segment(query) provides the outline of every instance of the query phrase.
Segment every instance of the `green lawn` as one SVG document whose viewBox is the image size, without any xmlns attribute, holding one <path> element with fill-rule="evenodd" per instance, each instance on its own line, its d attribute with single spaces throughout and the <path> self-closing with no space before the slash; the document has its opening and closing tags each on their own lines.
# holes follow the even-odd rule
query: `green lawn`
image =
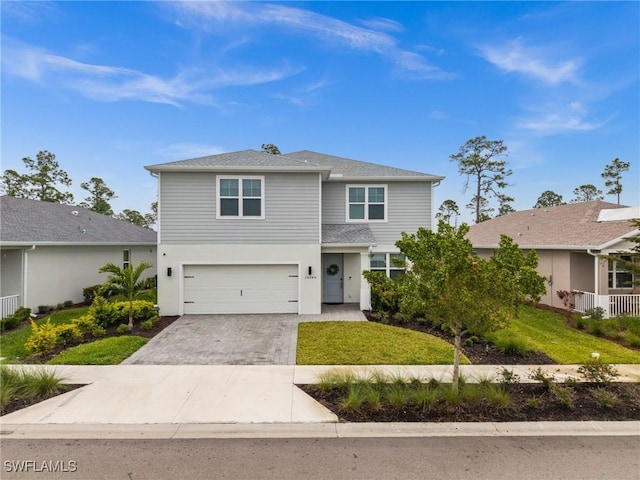
<svg viewBox="0 0 640 480">
<path fill-rule="evenodd" d="M 529 307 L 523 307 L 520 314 L 520 318 L 512 322 L 506 330 L 499 333 L 521 338 L 533 347 L 561 364 L 581 364 L 588 360 L 593 352 L 598 352 L 602 361 L 606 363 L 618 363 L 629 364 L 640 363 L 640 352 L 625 348 L 613 342 L 587 334 L 567 326 L 562 316 L 548 311 Z"/>
<path fill-rule="evenodd" d="M 31 325 L 22 328 L 4 333 L 0 337 L 0 357 L 4 357 L 3 363 L 22 363 L 23 359 L 27 356 L 24 345 L 31 332 Z M 48 317 L 52 324 L 56 325 L 70 323 L 72 319 L 77 318 L 87 313 L 88 307 L 81 307 L 52 313 L 51 315 L 37 321 L 39 325 L 46 322 Z"/>
<path fill-rule="evenodd" d="M 142 337 L 127 335 L 116 337 L 111 337 L 84 344 L 69 348 L 47 362 L 49 364 L 86 365 L 117 365 L 147 343 L 148 339 Z"/>
<path fill-rule="evenodd" d="M 385 365 L 453 364 L 453 346 L 434 336 L 401 328 L 370 322 L 336 322 L 318 322 L 300 323 L 298 333 L 297 364 L 304 365 Z M 466 357 L 462 356 L 461 364 L 470 364 Z"/>
</svg>

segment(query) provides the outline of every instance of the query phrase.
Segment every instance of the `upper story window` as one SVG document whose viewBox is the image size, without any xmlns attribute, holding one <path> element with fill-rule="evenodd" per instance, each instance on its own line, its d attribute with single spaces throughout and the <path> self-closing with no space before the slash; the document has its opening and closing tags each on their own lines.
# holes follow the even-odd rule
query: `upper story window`
<svg viewBox="0 0 640 480">
<path fill-rule="evenodd" d="M 609 260 L 608 284 L 608 288 L 615 289 L 632 288 L 634 283 L 634 277 L 633 273 L 627 270 L 626 266 L 622 263 L 614 260 Z M 631 256 L 623 256 L 618 257 L 628 262 L 632 260 Z"/>
<path fill-rule="evenodd" d="M 243 177 L 218 176 L 217 201 L 217 218 L 264 218 L 264 177 L 259 176 Z"/>
<path fill-rule="evenodd" d="M 389 277 L 394 280 L 401 276 L 404 272 L 405 255 L 400 253 L 373 253 L 370 259 L 370 271 L 380 271 L 385 273 Z"/>
<path fill-rule="evenodd" d="M 387 222 L 387 185 L 347 185 L 347 222 Z"/>
</svg>

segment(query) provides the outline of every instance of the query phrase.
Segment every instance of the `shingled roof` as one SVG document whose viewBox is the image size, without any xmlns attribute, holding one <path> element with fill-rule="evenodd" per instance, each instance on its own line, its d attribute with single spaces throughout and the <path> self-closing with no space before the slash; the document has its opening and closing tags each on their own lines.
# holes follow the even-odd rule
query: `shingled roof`
<svg viewBox="0 0 640 480">
<path fill-rule="evenodd" d="M 322 244 L 339 244 L 362 245 L 376 245 L 376 240 L 368 224 L 363 224 L 347 225 L 349 224 L 322 224 Z"/>
<path fill-rule="evenodd" d="M 313 152 L 307 150 L 285 154 L 270 154 L 265 152 L 249 149 L 246 150 L 160 164 L 145 166 L 150 172 L 179 171 L 253 171 L 263 170 L 297 172 L 321 172 L 331 179 L 367 179 L 380 178 L 400 180 L 441 181 L 444 177 L 391 167 L 372 163 Z"/>
<path fill-rule="evenodd" d="M 599 213 L 605 209 L 616 209 L 628 207 L 601 201 L 590 201 L 514 212 L 471 226 L 467 237 L 476 248 L 494 248 L 498 246 L 501 233 L 511 237 L 521 248 L 552 249 L 574 248 L 587 249 L 600 249 L 617 240 L 627 237 L 635 232 L 628 220 L 598 221 Z"/>
<path fill-rule="evenodd" d="M 156 231 L 119 220 L 76 206 L 18 198 L 3 195 L 0 199 L 0 240 L 4 246 L 17 245 L 132 245 L 156 245 Z"/>
</svg>

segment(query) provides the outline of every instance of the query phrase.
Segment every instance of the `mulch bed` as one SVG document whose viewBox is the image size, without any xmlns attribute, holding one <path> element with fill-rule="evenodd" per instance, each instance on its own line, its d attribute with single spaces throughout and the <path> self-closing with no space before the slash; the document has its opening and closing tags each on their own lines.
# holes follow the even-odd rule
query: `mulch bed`
<svg viewBox="0 0 640 480">
<path fill-rule="evenodd" d="M 640 420 L 640 384 L 619 383 L 603 387 L 616 398 L 613 407 L 605 407 L 595 399 L 592 393 L 597 387 L 591 384 L 577 384 L 572 390 L 573 409 L 568 408 L 557 402 L 552 394 L 540 384 L 516 384 L 509 387 L 512 403 L 506 407 L 477 406 L 466 404 L 455 407 L 446 406 L 443 402 L 437 404 L 428 411 L 414 405 L 406 405 L 397 409 L 386 404 L 374 409 L 363 407 L 355 411 L 344 411 L 340 395 L 334 391 L 324 394 L 314 385 L 304 385 L 298 386 L 338 416 L 340 422 L 510 422 L 533 421 L 607 421 Z"/>
<path fill-rule="evenodd" d="M 44 355 L 30 357 L 26 359 L 26 363 L 35 364 L 44 364 L 65 350 L 78 345 L 89 343 L 106 338 L 120 336 L 124 335 L 117 332 L 117 325 L 113 325 L 105 329 L 106 333 L 99 337 L 95 337 L 89 334 L 85 335 L 80 341 L 69 344 L 61 344 L 56 346 L 56 348 Z M 179 318 L 179 316 L 162 316 L 150 330 L 145 330 L 140 328 L 139 324 L 134 324 L 134 327 L 130 334 L 132 335 L 151 339 Z"/>
</svg>

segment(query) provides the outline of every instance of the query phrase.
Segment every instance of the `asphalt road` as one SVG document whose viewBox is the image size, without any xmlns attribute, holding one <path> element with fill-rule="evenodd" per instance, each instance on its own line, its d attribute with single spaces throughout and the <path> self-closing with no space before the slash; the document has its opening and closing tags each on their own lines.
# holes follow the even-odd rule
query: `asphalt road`
<svg viewBox="0 0 640 480">
<path fill-rule="evenodd" d="M 592 479 L 640 480 L 640 437 L 562 437 L 351 438 L 347 439 L 192 439 L 170 440 L 14 440 L 2 439 L 0 451 L 2 479 L 123 479 L 128 480 L 151 479 L 313 480 L 318 479 L 341 480 L 484 479 L 498 480 L 557 479 L 587 480 Z"/>
</svg>

